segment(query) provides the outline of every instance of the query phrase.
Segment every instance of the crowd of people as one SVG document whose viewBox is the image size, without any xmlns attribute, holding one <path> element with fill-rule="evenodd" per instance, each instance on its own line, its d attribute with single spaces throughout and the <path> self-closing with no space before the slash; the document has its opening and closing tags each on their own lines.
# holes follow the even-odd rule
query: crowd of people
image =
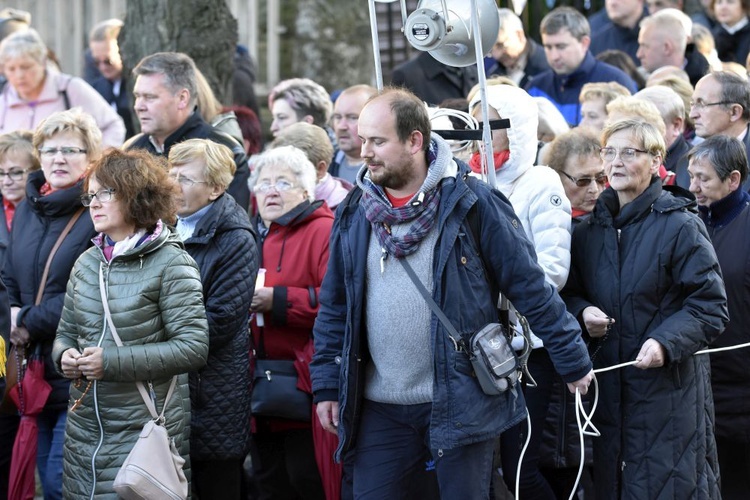
<svg viewBox="0 0 750 500">
<path fill-rule="evenodd" d="M 739 0 L 708 0 L 688 16 L 680 0 L 605 0 L 605 8 L 587 18 L 573 7 L 555 7 L 540 21 L 540 40 L 531 40 L 515 12 L 500 7 L 498 38 L 483 62 L 487 85 L 479 90 L 476 67 L 452 68 L 423 53 L 393 69 L 390 85 L 380 90 L 366 82 L 331 90 L 308 78 L 283 79 L 268 92 L 270 143 L 265 144 L 252 82 L 255 67 L 242 46 L 234 53 L 236 100 L 222 104 L 187 53 L 153 52 L 124 74 L 117 40 L 123 21 L 108 19 L 91 29 L 84 79 L 65 73 L 22 11 L 0 10 L 0 361 L 17 372 L 0 378 L 0 499 L 20 500 L 18 442 L 30 418 L 36 423 L 35 463 L 44 498 L 116 498 L 114 479 L 151 414 L 142 397 L 151 397 L 183 463 L 193 499 L 505 498 L 512 491 L 522 500 L 569 498 L 745 498 L 750 492 L 750 377 L 743 368 L 750 336 L 742 319 L 750 308 L 750 265 L 740 252 L 750 248 L 750 81 L 750 6 Z M 508 344 L 527 354 L 527 377 L 498 394 L 488 394 L 477 378 L 470 341 L 474 333 L 499 320 L 508 301 Z M 48 395 L 34 412 L 15 379 L 32 377 L 31 361 L 40 361 Z M 599 400 L 591 420 L 601 436 L 579 438 L 577 395 L 589 409 L 594 389 Z M 491 142 L 444 140 L 447 130 L 477 128 L 484 120 L 492 124 Z M 290 372 L 291 383 L 271 406 L 267 400 Z M 438 110 L 453 111 L 450 121 L 437 118 Z"/>
</svg>

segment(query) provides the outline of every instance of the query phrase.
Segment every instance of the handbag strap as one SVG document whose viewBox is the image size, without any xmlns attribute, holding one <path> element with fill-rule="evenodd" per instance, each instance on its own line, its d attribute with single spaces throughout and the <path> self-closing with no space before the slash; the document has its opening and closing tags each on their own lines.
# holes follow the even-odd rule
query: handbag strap
<svg viewBox="0 0 750 500">
<path fill-rule="evenodd" d="M 448 318 L 434 300 L 411 266 L 405 258 L 397 259 L 401 263 L 410 278 L 415 285 L 420 294 L 421 294 L 432 311 L 447 330 L 446 334 L 453 344 L 456 350 L 460 348 L 466 349 L 462 338 Z"/>
<path fill-rule="evenodd" d="M 136 381 L 136 386 L 144 401 L 153 419 L 158 420 L 163 422 L 166 408 L 173 394 L 176 385 L 177 377 L 175 374 L 172 378 L 165 400 L 162 412 L 158 415 L 155 403 L 155 397 L 149 397 L 144 384 L 140 381 Z M 122 347 L 123 344 L 112 320 L 105 288 L 103 273 L 103 263 L 100 263 L 99 272 L 99 280 L 100 292 L 106 320 L 116 344 L 118 347 Z"/>
<path fill-rule="evenodd" d="M 81 207 L 72 216 L 58 237 L 49 254 L 44 268 L 39 288 L 36 296 L 35 305 L 39 305 L 41 303 L 46 285 L 47 280 L 53 258 L 64 240 L 71 230 L 73 226 L 82 214 L 85 208 Z"/>
</svg>

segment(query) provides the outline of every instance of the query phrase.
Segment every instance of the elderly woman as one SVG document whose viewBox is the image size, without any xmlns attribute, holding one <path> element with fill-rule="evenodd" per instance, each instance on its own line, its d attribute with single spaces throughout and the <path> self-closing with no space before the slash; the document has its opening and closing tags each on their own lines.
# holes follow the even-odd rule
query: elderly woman
<svg viewBox="0 0 750 500">
<path fill-rule="evenodd" d="M 544 271 L 547 281 L 560 290 L 567 279 L 570 260 L 570 234 L 571 218 L 570 205 L 559 177 L 553 170 L 545 166 L 534 166 L 537 149 L 537 106 L 533 98 L 524 90 L 509 85 L 492 85 L 487 87 L 486 94 L 490 120 L 509 118 L 512 127 L 492 131 L 492 144 L 498 189 L 510 200 L 525 232 L 534 247 L 540 265 Z M 533 351 L 529 357 L 529 369 L 538 386 L 527 388 L 524 393 L 532 423 L 531 440 L 521 468 L 520 497 L 554 498 L 552 488 L 538 470 L 539 446 L 553 382 L 558 378 L 541 340 L 533 336 Z M 503 433 L 502 446 L 503 469 L 512 472 L 504 475 L 507 486 L 514 491 L 519 456 L 527 426 L 523 423 Z M 470 103 L 469 109 L 478 120 L 482 119 L 481 96 L 477 93 Z M 481 165 L 477 152 L 470 162 L 470 166 L 476 173 Z M 518 336 L 514 345 L 519 350 L 522 346 Z"/>
<path fill-rule="evenodd" d="M 26 198 L 26 182 L 29 174 L 40 169 L 40 164 L 33 145 L 33 133 L 29 131 L 17 131 L 6 134 L 0 135 L 0 193 L 2 197 L 2 207 L 3 221 L 0 221 L 0 268 L 4 260 L 12 226 L 12 221 L 18 204 Z"/>
<path fill-rule="evenodd" d="M 302 151 L 290 146 L 282 146 L 263 153 L 256 159 L 252 188 L 257 198 L 259 214 L 254 220 L 260 235 L 261 267 L 266 269 L 265 286 L 256 288 L 251 308 L 254 313 L 263 313 L 265 326 L 261 325 L 256 314 L 252 327 L 256 355 L 259 359 L 294 360 L 307 346 L 318 310 L 317 294 L 327 267 L 330 234 L 334 216 L 323 201 L 312 201 L 316 183 L 315 168 Z M 260 469 L 256 471 L 261 498 L 324 498 L 320 475 L 316 463 L 310 421 L 306 422 L 255 415 L 256 423 L 255 441 L 260 458 Z"/>
<path fill-rule="evenodd" d="M 743 143 L 732 137 L 717 135 L 709 138 L 692 149 L 689 154 L 690 191 L 696 196 L 700 217 L 705 223 L 723 273 L 731 321 L 722 335 L 711 346 L 724 347 L 750 342 L 750 331 L 747 327 L 750 315 L 750 264 L 746 258 L 737 258 L 750 252 L 750 195 L 741 188 L 748 175 L 747 158 Z M 721 498 L 733 500 L 745 498 L 750 490 L 750 436 L 747 431 L 750 427 L 750 411 L 746 395 L 750 390 L 750 375 L 746 368 L 747 350 L 734 350 L 711 354 L 711 380 L 714 398 L 716 443 L 721 474 Z"/>
<path fill-rule="evenodd" d="M 598 134 L 603 128 L 608 115 L 607 109 L 607 105 L 616 98 L 620 96 L 630 96 L 631 94 L 627 88 L 615 82 L 596 82 L 594 83 L 588 83 L 583 86 L 579 95 L 579 100 L 581 104 L 581 118 L 579 126 L 588 128 Z"/>
<path fill-rule="evenodd" d="M 121 146 L 125 137 L 125 126 L 123 120 L 95 89 L 79 78 L 49 70 L 47 66 L 47 48 L 38 33 L 32 29 L 13 33 L 0 43 L 0 65 L 8 81 L 0 94 L 0 134 L 20 129 L 34 129 L 45 118 L 56 112 L 79 106 L 93 117 L 103 136 L 102 143 L 109 146 Z"/>
<path fill-rule="evenodd" d="M 573 224 L 575 224 L 585 219 L 593 209 L 597 200 L 607 183 L 607 178 L 599 156 L 600 144 L 598 137 L 593 132 L 583 128 L 577 128 L 556 138 L 552 143 L 544 162 L 559 174 L 566 196 L 571 204 Z"/>
<path fill-rule="evenodd" d="M 191 460 L 194 490 L 201 500 L 221 499 L 226 500 L 239 499 L 242 480 L 242 464 L 249 448 L 250 434 L 250 380 L 248 318 L 258 267 L 258 253 L 253 231 L 247 213 L 226 191 L 235 171 L 232 151 L 226 146 L 204 139 L 192 139 L 173 145 L 169 152 L 170 174 L 179 187 L 176 230 L 183 240 L 187 251 L 195 260 L 200 270 L 209 328 L 209 353 L 206 366 L 190 374 L 192 420 L 191 425 Z"/>
<path fill-rule="evenodd" d="M 66 420 L 69 382 L 56 372 L 51 357 L 52 344 L 59 323 L 65 289 L 74 262 L 91 244 L 91 239 L 95 234 L 91 219 L 85 216 L 81 199 L 83 179 L 90 163 L 101 155 L 101 134 L 92 117 L 76 109 L 52 114 L 41 123 L 34 133 L 33 143 L 41 163 L 41 170 L 29 173 L 26 189 L 26 200 L 17 206 L 2 275 L 9 292 L 12 324 L 9 340 L 15 345 L 40 354 L 45 363 L 45 379 L 53 388 L 37 421 L 39 427 L 37 463 L 45 498 L 60 498 L 62 481 L 62 458 L 63 435 Z"/>
<path fill-rule="evenodd" d="M 183 458 L 188 459 L 189 447 L 190 397 L 186 374 L 205 365 L 208 349 L 208 331 L 199 272 L 195 263 L 166 224 L 174 219 L 174 184 L 169 181 L 166 170 L 158 159 L 142 151 L 126 152 L 111 150 L 95 163 L 85 181 L 85 194 L 81 198 L 98 233 L 91 248 L 78 259 L 71 273 L 64 299 L 64 306 L 52 354 L 56 369 L 68 379 L 76 381 L 70 386 L 70 409 L 63 454 L 64 498 L 117 498 L 112 483 L 145 424 L 152 418 L 135 382 L 146 383 L 159 411 L 164 407 L 166 429 Z M 103 313 L 100 279 L 106 281 L 105 291 L 116 332 L 111 331 Z M 165 399 L 171 381 L 177 375 L 177 388 L 165 407 Z M 115 332 L 123 345 L 115 341 Z"/>
<path fill-rule="evenodd" d="M 324 87 L 308 78 L 294 78 L 281 81 L 271 91 L 268 97 L 269 109 L 271 110 L 273 119 L 270 129 L 274 136 L 282 129 L 294 123 L 304 121 L 324 128 L 328 127 L 333 106 L 330 97 Z"/>
<path fill-rule="evenodd" d="M 654 499 L 668 491 L 671 498 L 718 498 L 718 472 L 711 416 L 713 412 L 708 357 L 693 355 L 717 338 L 728 320 L 725 291 L 717 259 L 703 224 L 693 212 L 696 201 L 672 195 L 663 189 L 657 173 L 666 149 L 662 135 L 653 124 L 631 118 L 610 124 L 603 130 L 601 156 L 610 185 L 601 195 L 590 218 L 576 226 L 573 234 L 571 274 L 563 294 L 570 312 L 582 321 L 596 369 L 631 361 L 635 364 L 599 374 L 599 406 L 593 419 L 602 436 L 594 440 L 594 479 L 597 498 Z"/>
</svg>

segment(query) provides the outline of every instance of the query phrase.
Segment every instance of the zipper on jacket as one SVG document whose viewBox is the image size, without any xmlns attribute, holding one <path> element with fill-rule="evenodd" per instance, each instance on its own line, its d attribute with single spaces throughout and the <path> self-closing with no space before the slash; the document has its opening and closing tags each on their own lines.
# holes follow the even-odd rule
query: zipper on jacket
<svg viewBox="0 0 750 500">
<path fill-rule="evenodd" d="M 103 436 L 104 432 L 98 408 L 98 385 L 95 379 L 93 386 L 93 401 L 95 414 L 97 419 L 97 423 L 99 431 L 99 437 L 97 445 L 92 454 L 91 460 L 92 482 L 92 489 L 90 499 L 93 500 L 96 489 L 96 479 L 97 475 L 96 470 L 95 461 L 99 451 L 103 443 Z M 100 337 L 97 343 L 97 347 L 101 347 L 107 328 L 106 319 L 103 324 Z M 103 277 L 108 297 L 108 283 L 109 265 L 105 264 L 103 268 L 104 273 L 104 277 Z"/>
<path fill-rule="evenodd" d="M 616 232 L 617 230 L 617 239 L 618 243 L 620 243 L 621 235 L 621 229 L 617 229 Z"/>
</svg>

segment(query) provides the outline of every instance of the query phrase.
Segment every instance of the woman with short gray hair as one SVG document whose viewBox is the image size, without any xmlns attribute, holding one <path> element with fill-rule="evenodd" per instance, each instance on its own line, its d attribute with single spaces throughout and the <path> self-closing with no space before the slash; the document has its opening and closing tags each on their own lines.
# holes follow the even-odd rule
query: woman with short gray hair
<svg viewBox="0 0 750 500">
<path fill-rule="evenodd" d="M 73 107 L 79 107 L 94 117 L 98 127 L 102 132 L 104 145 L 118 147 L 123 143 L 125 136 L 125 126 L 123 120 L 101 95 L 82 79 L 50 70 L 47 64 L 47 47 L 37 32 L 31 29 L 14 33 L 0 42 L 0 64 L 7 79 L 7 83 L 0 91 L 0 134 L 22 129 L 33 130 L 47 117 L 56 112 L 68 110 Z"/>
<path fill-rule="evenodd" d="M 315 168 L 303 152 L 292 146 L 282 146 L 260 154 L 254 162 L 255 172 L 250 185 L 256 197 L 259 213 L 253 220 L 258 231 L 261 254 L 261 268 L 265 268 L 265 286 L 256 286 L 250 312 L 256 313 L 251 322 L 254 359 L 287 360 L 302 359 L 305 351 L 312 355 L 312 329 L 318 310 L 318 293 L 327 268 L 329 249 L 329 240 L 334 216 L 323 200 L 313 201 L 316 178 Z M 325 497 L 316 459 L 311 422 L 254 413 L 256 425 L 254 440 L 258 450 L 260 466 L 255 471 L 261 498 L 288 498 L 321 499 Z M 309 380 L 309 365 L 301 362 L 296 372 Z M 316 414 L 310 404 L 310 416 Z"/>
</svg>

